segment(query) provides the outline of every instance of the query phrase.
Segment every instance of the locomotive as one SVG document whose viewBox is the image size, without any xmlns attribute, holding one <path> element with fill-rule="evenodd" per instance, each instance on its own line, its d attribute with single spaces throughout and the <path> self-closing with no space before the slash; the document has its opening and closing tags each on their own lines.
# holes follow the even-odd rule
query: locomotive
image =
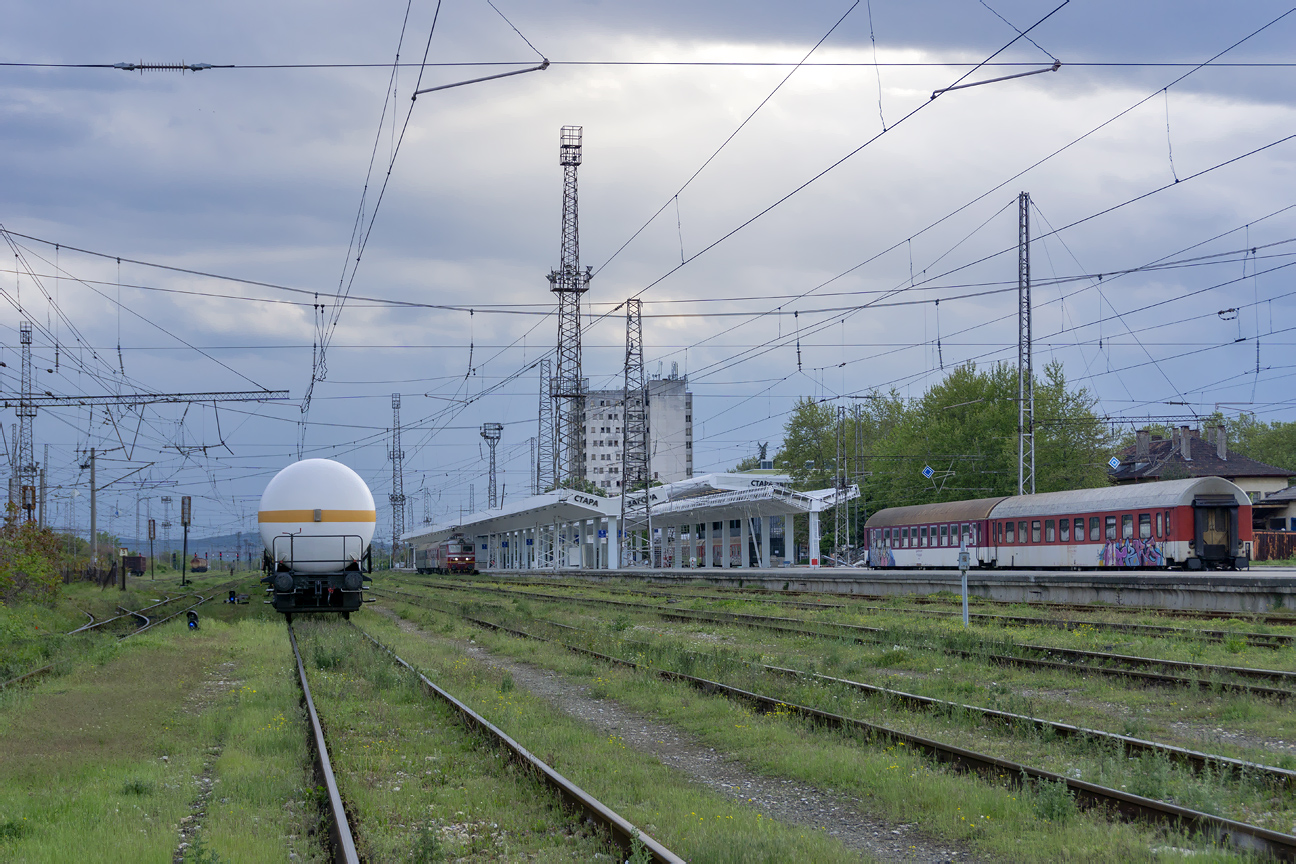
<svg viewBox="0 0 1296 864">
<path fill-rule="evenodd" d="M 421 574 L 435 573 L 441 575 L 456 573 L 472 574 L 476 572 L 473 542 L 461 534 L 455 534 L 445 540 L 427 547 L 415 549 L 415 564 L 417 572 Z"/>
<path fill-rule="evenodd" d="M 372 494 L 361 477 L 342 463 L 326 459 L 305 459 L 285 467 L 268 483 L 260 502 L 258 521 L 264 546 L 263 567 L 271 605 L 290 619 L 294 613 L 339 612 L 346 618 L 364 603 L 363 587 L 373 569 L 370 545 L 376 526 L 376 510 Z"/>
<path fill-rule="evenodd" d="M 960 547 L 968 549 L 973 567 L 1048 569 L 1134 568 L 1241 569 L 1248 567 L 1252 533 L 1251 502 L 1245 490 L 1218 476 L 891 508 L 874 512 L 865 525 L 864 539 L 870 566 L 882 568 L 957 568 Z"/>
</svg>

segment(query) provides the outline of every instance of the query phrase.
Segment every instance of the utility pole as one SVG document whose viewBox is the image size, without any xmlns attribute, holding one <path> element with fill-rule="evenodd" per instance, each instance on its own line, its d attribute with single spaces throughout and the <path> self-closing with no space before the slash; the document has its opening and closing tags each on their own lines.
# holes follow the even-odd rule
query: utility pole
<svg viewBox="0 0 1296 864">
<path fill-rule="evenodd" d="M 622 405 L 623 434 L 621 475 L 620 566 L 629 566 L 632 555 L 641 562 L 646 554 L 647 566 L 652 566 L 651 474 L 650 465 L 648 392 L 643 359 L 642 302 L 637 297 L 627 300 L 626 335 L 626 349 Z M 647 531 L 646 544 L 640 544 L 637 529 L 632 543 L 628 518 L 637 514 L 637 505 L 631 505 L 630 493 L 642 489 L 643 499 L 643 524 Z"/>
<path fill-rule="evenodd" d="M 577 169 L 582 164 L 582 126 L 563 126 L 560 133 L 560 164 L 564 170 L 561 254 L 559 267 L 548 275 L 550 290 L 558 296 L 559 320 L 556 375 L 553 381 L 552 396 L 555 402 L 557 484 L 583 477 L 584 403 L 584 384 L 581 368 L 581 341 L 580 298 L 588 289 L 592 268 L 581 269 L 579 247 Z"/>
<path fill-rule="evenodd" d="M 181 501 L 181 522 L 183 529 L 183 550 L 181 562 L 182 579 L 181 584 L 182 587 L 187 584 L 186 576 L 188 540 L 189 527 L 191 522 L 192 512 L 192 507 L 191 496 L 182 496 Z"/>
<path fill-rule="evenodd" d="M 1030 262 L 1029 194 L 1023 191 L 1019 195 L 1019 259 L 1018 263 L 1019 317 L 1018 369 L 1019 377 L 1019 472 L 1018 495 L 1034 494 L 1036 486 L 1035 467 L 1035 447 L 1033 421 L 1034 405 L 1032 357 L 1032 316 Z"/>
<path fill-rule="evenodd" d="M 39 527 L 44 528 L 47 523 L 46 512 L 48 488 L 47 471 L 49 459 L 49 445 L 45 443 L 43 459 L 40 468 L 39 519 Z"/>
<path fill-rule="evenodd" d="M 837 409 L 836 460 L 834 468 L 834 548 L 838 566 L 842 563 L 843 549 L 849 546 L 849 530 L 846 510 L 843 506 L 847 481 L 845 434 L 845 406 L 839 405 Z"/>
<path fill-rule="evenodd" d="M 27 506 L 27 494 L 21 487 L 35 487 L 37 471 L 34 458 L 33 428 L 36 409 L 32 402 L 33 379 L 32 366 L 32 325 L 30 321 L 20 321 L 21 362 L 21 394 L 16 410 L 18 421 L 18 433 L 14 463 L 23 506 Z M 31 509 L 27 509 L 27 520 L 31 521 L 34 515 Z M 35 505 L 34 493 L 30 504 Z"/>
<path fill-rule="evenodd" d="M 488 510 L 494 510 L 499 506 L 497 495 L 496 449 L 502 435 L 503 424 L 495 422 L 483 424 L 480 430 L 481 437 L 486 441 L 489 451 L 488 492 Z"/>
<path fill-rule="evenodd" d="M 171 550 L 171 545 L 170 530 L 172 526 L 169 514 L 171 504 L 173 499 L 169 496 L 162 496 L 160 500 L 164 507 L 163 522 L 160 524 L 163 529 L 163 543 L 164 549 L 169 555 Z"/>
<path fill-rule="evenodd" d="M 399 393 L 393 393 L 392 397 L 393 419 L 393 428 L 392 447 L 389 455 L 393 465 L 392 491 L 389 496 L 393 517 L 391 550 L 392 558 L 392 567 L 394 567 L 396 555 L 404 529 L 404 509 L 406 498 L 403 492 L 403 453 L 401 446 L 400 406 L 401 400 Z"/>
<path fill-rule="evenodd" d="M 476 512 L 475 501 L 475 488 L 474 484 L 470 483 L 468 488 L 469 494 L 469 513 L 471 514 Z"/>
<path fill-rule="evenodd" d="M 91 545 L 91 565 L 95 570 L 97 580 L 98 577 L 98 561 L 97 557 L 98 549 L 97 523 L 96 466 L 96 450 L 92 447 L 90 451 L 89 465 L 90 475 L 90 523 Z"/>
<path fill-rule="evenodd" d="M 537 495 L 555 486 L 557 475 L 557 447 L 554 411 L 554 385 L 551 362 L 547 358 L 541 360 L 538 365 L 540 381 L 537 446 L 535 468 Z"/>
<path fill-rule="evenodd" d="M 154 541 L 156 537 L 156 521 L 150 517 L 147 522 L 149 547 L 150 576 L 151 580 L 155 579 Z"/>
</svg>

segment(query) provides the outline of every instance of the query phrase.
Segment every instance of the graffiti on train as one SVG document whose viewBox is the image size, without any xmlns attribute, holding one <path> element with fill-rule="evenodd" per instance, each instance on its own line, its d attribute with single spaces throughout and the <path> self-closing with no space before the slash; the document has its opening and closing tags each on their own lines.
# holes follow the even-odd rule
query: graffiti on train
<svg viewBox="0 0 1296 864">
<path fill-rule="evenodd" d="M 1163 552 L 1153 540 L 1128 538 L 1118 541 L 1109 541 L 1098 552 L 1098 563 L 1099 567 L 1120 567 L 1163 566 L 1165 561 Z"/>
</svg>

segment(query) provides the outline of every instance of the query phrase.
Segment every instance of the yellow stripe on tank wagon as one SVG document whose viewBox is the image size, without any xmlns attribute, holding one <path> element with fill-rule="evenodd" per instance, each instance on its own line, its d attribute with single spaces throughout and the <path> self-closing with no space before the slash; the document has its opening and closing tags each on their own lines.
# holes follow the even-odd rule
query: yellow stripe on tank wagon
<svg viewBox="0 0 1296 864">
<path fill-rule="evenodd" d="M 376 510 L 306 510 L 280 510 L 258 511 L 258 523 L 341 522 L 363 522 L 376 523 Z"/>
</svg>

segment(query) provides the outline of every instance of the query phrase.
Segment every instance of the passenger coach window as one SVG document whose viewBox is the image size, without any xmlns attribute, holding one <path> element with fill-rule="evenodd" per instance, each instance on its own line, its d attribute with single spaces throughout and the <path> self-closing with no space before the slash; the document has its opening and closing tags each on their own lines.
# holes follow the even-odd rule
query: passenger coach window
<svg viewBox="0 0 1296 864">
<path fill-rule="evenodd" d="M 1027 543 L 1027 522 L 1023 520 L 1017 523 L 1019 539 L 1020 543 L 1024 544 Z"/>
<path fill-rule="evenodd" d="M 1160 538 L 1164 536 L 1163 531 L 1163 518 L 1162 513 L 1157 513 L 1155 520 L 1155 529 L 1156 537 Z"/>
<path fill-rule="evenodd" d="M 921 526 L 920 531 L 920 543 L 919 545 L 924 547 L 928 545 L 928 526 Z"/>
<path fill-rule="evenodd" d="M 1065 518 L 1059 521 L 1060 535 L 1060 541 L 1066 543 L 1070 541 L 1070 520 Z"/>
<path fill-rule="evenodd" d="M 949 546 L 949 526 L 944 524 L 941 527 L 940 546 Z"/>
<path fill-rule="evenodd" d="M 1085 526 L 1083 517 L 1079 517 L 1074 520 L 1075 542 L 1080 543 L 1085 541 Z"/>
<path fill-rule="evenodd" d="M 1006 525 L 1006 544 L 1014 544 L 1015 542 L 1014 523 L 1010 521 L 1006 523 L 1001 523 Z"/>
<path fill-rule="evenodd" d="M 908 546 L 909 531 L 908 527 L 900 528 L 901 532 L 901 546 Z"/>
<path fill-rule="evenodd" d="M 1122 520 L 1122 539 L 1132 539 L 1134 535 L 1133 530 L 1133 514 L 1123 514 L 1121 518 Z"/>
<path fill-rule="evenodd" d="M 1100 517 L 1089 517 L 1089 541 L 1096 542 L 1101 540 L 1100 527 Z M 1114 539 L 1114 517 L 1112 520 L 1112 531 L 1113 535 L 1112 539 Z"/>
<path fill-rule="evenodd" d="M 1031 527 L 1031 543 L 1039 543 L 1041 538 L 1041 527 L 1040 520 L 1032 520 Z"/>
<path fill-rule="evenodd" d="M 1146 513 L 1139 514 L 1139 538 L 1145 540 L 1151 538 L 1151 515 Z"/>
<path fill-rule="evenodd" d="M 1045 538 L 1046 542 L 1056 542 L 1055 527 L 1055 520 L 1045 520 Z"/>
<path fill-rule="evenodd" d="M 1109 541 L 1115 541 L 1117 538 L 1117 520 L 1116 516 L 1107 516 L 1105 519 L 1106 539 Z"/>
</svg>

